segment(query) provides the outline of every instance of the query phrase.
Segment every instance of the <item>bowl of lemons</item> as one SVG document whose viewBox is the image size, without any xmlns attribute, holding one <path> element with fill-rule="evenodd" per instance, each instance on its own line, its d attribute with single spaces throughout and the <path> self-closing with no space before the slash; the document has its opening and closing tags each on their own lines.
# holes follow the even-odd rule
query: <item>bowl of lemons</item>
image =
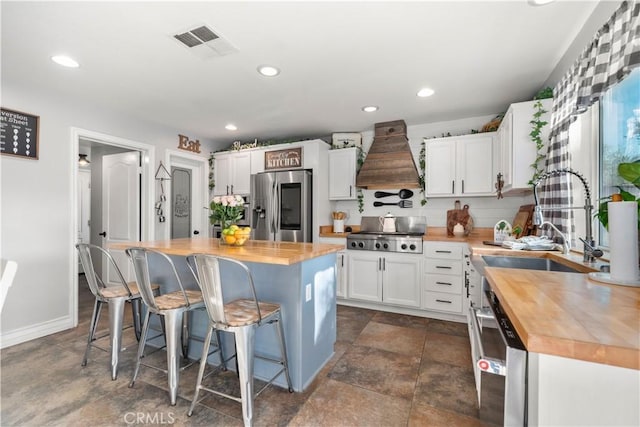
<svg viewBox="0 0 640 427">
<path fill-rule="evenodd" d="M 245 244 L 249 240 L 251 229 L 250 227 L 242 227 L 234 224 L 222 230 L 221 241 L 223 244 L 235 246 L 241 246 Z"/>
</svg>

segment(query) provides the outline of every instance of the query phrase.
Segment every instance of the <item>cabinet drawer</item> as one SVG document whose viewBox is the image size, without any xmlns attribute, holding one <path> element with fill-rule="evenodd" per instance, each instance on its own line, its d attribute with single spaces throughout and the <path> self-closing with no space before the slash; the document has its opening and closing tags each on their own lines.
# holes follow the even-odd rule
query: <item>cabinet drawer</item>
<svg viewBox="0 0 640 427">
<path fill-rule="evenodd" d="M 425 256 L 430 258 L 447 259 L 453 259 L 462 260 L 463 250 L 462 246 L 439 245 L 431 243 L 424 245 L 423 252 Z"/>
<path fill-rule="evenodd" d="M 460 314 L 462 311 L 462 296 L 439 292 L 425 291 L 423 294 L 423 305 L 425 309 L 443 311 Z"/>
<path fill-rule="evenodd" d="M 444 293 L 462 295 L 462 281 L 461 277 L 449 275 L 433 274 L 425 274 L 425 284 L 424 289 L 428 291 L 442 292 Z"/>
<path fill-rule="evenodd" d="M 458 260 L 432 259 L 425 259 L 425 273 L 429 273 L 451 275 L 462 275 L 462 262 Z"/>
</svg>

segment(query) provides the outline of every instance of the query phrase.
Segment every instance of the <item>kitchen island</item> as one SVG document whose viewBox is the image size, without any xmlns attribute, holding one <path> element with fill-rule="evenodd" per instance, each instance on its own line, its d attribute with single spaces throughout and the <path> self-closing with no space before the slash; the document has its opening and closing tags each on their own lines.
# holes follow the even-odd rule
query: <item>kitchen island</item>
<svg viewBox="0 0 640 427">
<path fill-rule="evenodd" d="M 157 250 L 170 256 L 186 288 L 197 289 L 197 285 L 186 263 L 186 256 L 193 253 L 203 253 L 231 258 L 245 263 L 252 273 L 259 300 L 279 303 L 281 307 L 292 384 L 294 391 L 304 391 L 333 354 L 336 337 L 336 271 L 336 252 L 344 248 L 339 245 L 309 243 L 250 241 L 241 247 L 221 245 L 219 239 L 199 238 L 187 238 L 156 241 L 119 243 L 111 246 L 109 250 L 122 250 L 134 246 Z M 257 330 L 255 348 L 258 353 L 276 357 L 280 354 L 275 332 L 269 327 Z M 160 284 L 163 292 L 177 289 L 167 278 L 172 276 L 150 256 L 151 281 Z M 191 336 L 205 336 L 208 319 L 205 311 L 197 311 L 192 314 L 190 321 Z M 271 364 L 255 359 L 255 378 L 269 380 L 277 370 Z M 188 358 L 199 359 L 202 347 L 200 342 L 192 340 Z M 242 289 L 227 289 L 226 298 L 249 297 Z M 224 333 L 223 344 L 227 356 L 234 347 L 230 336 Z M 221 270 L 222 281 L 233 282 L 236 272 Z M 286 388 L 286 382 L 279 377 L 276 384 Z M 217 356 L 211 358 L 211 363 L 217 363 Z"/>
</svg>

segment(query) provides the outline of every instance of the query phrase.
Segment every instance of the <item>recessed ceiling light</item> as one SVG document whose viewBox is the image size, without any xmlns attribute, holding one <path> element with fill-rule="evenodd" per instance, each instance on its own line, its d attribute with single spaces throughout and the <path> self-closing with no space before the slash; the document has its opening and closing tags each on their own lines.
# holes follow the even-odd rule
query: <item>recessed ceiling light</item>
<svg viewBox="0 0 640 427">
<path fill-rule="evenodd" d="M 51 60 L 60 65 L 63 66 L 71 68 L 77 68 L 79 67 L 79 63 L 73 59 L 67 56 L 63 55 L 57 55 L 51 57 Z"/>
<path fill-rule="evenodd" d="M 417 94 L 418 97 L 428 97 L 434 94 L 434 90 L 433 90 L 429 88 L 422 88 Z"/>
<path fill-rule="evenodd" d="M 237 127 L 233 124 L 230 123 L 226 125 L 225 128 L 226 129 L 230 131 L 234 131 L 237 130 Z"/>
<path fill-rule="evenodd" d="M 556 0 L 528 0 L 528 4 L 534 6 L 541 6 L 546 5 Z"/>
<path fill-rule="evenodd" d="M 265 76 L 270 77 L 276 76 L 281 72 L 278 68 L 271 66 L 266 65 L 262 65 L 257 68 L 257 69 L 259 73 Z"/>
<path fill-rule="evenodd" d="M 377 106 L 364 106 L 366 107 L 362 107 L 362 111 L 367 112 L 374 112 L 378 110 L 380 108 Z"/>
</svg>

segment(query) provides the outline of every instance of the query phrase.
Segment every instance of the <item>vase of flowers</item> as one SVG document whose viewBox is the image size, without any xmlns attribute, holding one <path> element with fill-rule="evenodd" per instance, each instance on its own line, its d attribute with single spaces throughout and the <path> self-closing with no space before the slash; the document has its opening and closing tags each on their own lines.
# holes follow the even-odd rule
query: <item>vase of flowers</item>
<svg viewBox="0 0 640 427">
<path fill-rule="evenodd" d="M 222 230 L 222 234 L 219 241 L 223 244 L 241 245 L 245 243 L 248 238 L 250 230 L 249 227 L 240 228 L 235 224 L 241 219 L 244 208 L 244 199 L 238 195 L 228 195 L 224 196 L 217 196 L 213 198 L 210 204 L 210 213 L 209 218 L 211 224 L 219 224 Z"/>
</svg>

